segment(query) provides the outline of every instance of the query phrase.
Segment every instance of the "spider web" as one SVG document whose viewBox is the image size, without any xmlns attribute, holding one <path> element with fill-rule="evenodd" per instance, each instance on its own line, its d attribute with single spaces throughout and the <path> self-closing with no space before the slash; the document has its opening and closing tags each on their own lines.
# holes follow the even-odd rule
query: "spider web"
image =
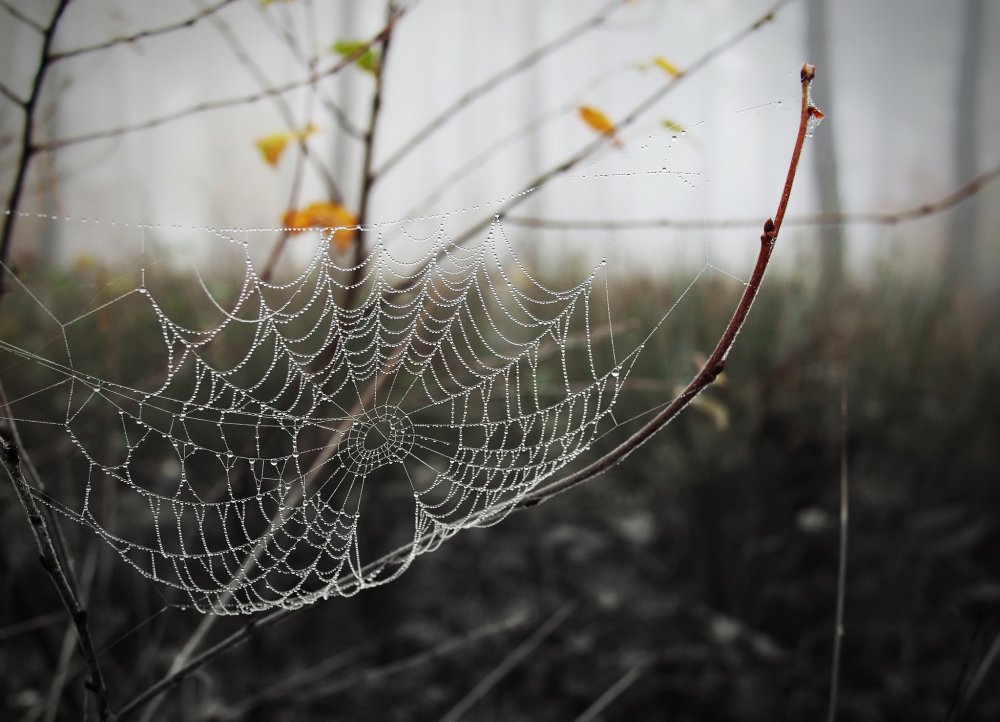
<svg viewBox="0 0 1000 722">
<path fill-rule="evenodd" d="M 602 261 L 574 286 L 547 288 L 514 256 L 503 225 L 496 219 L 478 239 L 462 245 L 450 241 L 443 223 L 426 240 L 407 239 L 407 258 L 391 252 L 378 228 L 367 232 L 372 255 L 360 270 L 340 265 L 328 232 L 319 237 L 300 273 L 286 280 L 265 280 L 252 251 L 259 230 L 199 229 L 212 243 L 209 254 L 221 268 L 243 268 L 227 285 L 208 275 L 183 276 L 163 265 L 144 263 L 139 273 L 105 282 L 82 313 L 77 305 L 60 306 L 57 289 L 33 288 L 13 277 L 10 316 L 55 329 L 41 340 L 10 342 L 27 328 L 5 329 L 0 346 L 10 360 L 4 371 L 8 410 L 15 421 L 61 427 L 77 462 L 75 492 L 39 499 L 73 520 L 89 527 L 142 575 L 186 593 L 191 607 L 212 613 L 246 613 L 278 606 L 293 607 L 387 583 L 460 529 L 497 524 L 529 492 L 589 449 L 595 437 L 618 425 L 612 411 L 643 344 L 619 355 L 612 334 L 593 331 L 610 320 L 607 263 Z M 127 327 L 129 368 L 112 368 L 109 330 Z M 136 227 L 149 260 L 148 227 Z M 117 229 L 89 221 L 98 236 Z"/>
</svg>

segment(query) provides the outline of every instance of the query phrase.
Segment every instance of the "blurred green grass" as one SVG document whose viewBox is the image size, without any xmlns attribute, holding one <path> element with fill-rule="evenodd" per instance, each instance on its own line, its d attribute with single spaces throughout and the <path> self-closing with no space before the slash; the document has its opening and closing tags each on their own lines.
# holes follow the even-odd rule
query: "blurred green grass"
<svg viewBox="0 0 1000 722">
<path fill-rule="evenodd" d="M 474 706 L 471 719 L 571 720 L 631 669 L 641 670 L 602 719 L 740 720 L 817 719 L 826 713 L 835 600 L 841 393 L 846 393 L 851 516 L 840 720 L 945 720 L 959 686 L 969 681 L 1000 629 L 1000 409 L 1000 317 L 994 300 L 896 277 L 843 288 L 835 298 L 816 299 L 803 279 L 771 275 L 727 363 L 725 382 L 706 391 L 709 406 L 693 407 L 622 464 L 585 486 L 486 529 L 464 531 L 387 587 L 315 605 L 275 628 L 261 632 L 170 694 L 160 713 L 164 719 L 221 719 L 227 710 L 250 720 L 361 719 L 437 719 L 562 604 L 575 602 L 573 614 Z M 192 613 L 162 609 L 160 591 L 120 563 L 87 531 L 65 525 L 77 558 L 97 558 L 88 608 L 99 648 L 127 635 L 103 654 L 113 698 L 119 704 L 153 681 L 200 620 Z M 692 358 L 710 351 L 736 301 L 734 283 L 708 279 L 697 284 L 670 319 L 669 333 L 648 345 L 614 414 L 620 419 L 645 411 L 695 370 Z M 5 531 L 0 564 L 0 629 L 58 610 L 58 600 L 39 566 L 24 514 L 7 486 L 0 511 Z M 3 717 L 18 718 L 48 689 L 65 625 L 51 624 L 3 639 Z M 381 678 L 372 674 L 325 698 L 322 681 L 312 680 L 246 707 L 267 685 L 301 675 L 332 655 L 353 649 L 351 658 L 324 679 L 349 679 L 516 613 L 527 615 L 521 626 Z M 688 281 L 632 278 L 615 281 L 611 291 L 616 320 L 633 322 L 619 337 L 621 343 L 656 321 Z M 132 328 L 126 313 L 92 339 L 94 355 L 129 380 L 141 377 L 158 330 Z M 38 465 L 55 485 L 73 483 L 67 445 L 56 428 Z M 960 719 L 1000 719 L 1000 671 L 994 668 Z M 36 328 L 5 299 L 2 338 Z M 73 663 L 66 709 L 82 711 L 82 669 Z M 215 627 L 220 636 L 242 622 L 223 618 Z M 178 288 L 176 312 L 183 314 L 183 285 Z"/>
</svg>

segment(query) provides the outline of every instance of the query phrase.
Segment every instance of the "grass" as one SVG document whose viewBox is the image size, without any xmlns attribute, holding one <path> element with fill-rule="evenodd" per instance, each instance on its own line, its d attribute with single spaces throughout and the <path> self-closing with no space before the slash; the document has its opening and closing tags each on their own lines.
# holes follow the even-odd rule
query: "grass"
<svg viewBox="0 0 1000 722">
<path fill-rule="evenodd" d="M 237 708 L 244 719 L 435 719 L 465 696 L 565 604 L 575 602 L 574 613 L 478 699 L 468 718 L 562 720 L 579 715 L 626 675 L 631 683 L 603 710 L 604 719 L 740 720 L 816 719 L 826 715 L 836 582 L 841 389 L 847 388 L 852 510 L 840 703 L 841 720 L 944 720 L 1000 630 L 1000 524 L 1000 450 L 1000 317 L 991 301 L 891 279 L 843 289 L 838 298 L 814 300 L 800 279 L 771 276 L 729 360 L 724 383 L 706 391 L 709 406 L 694 407 L 605 477 L 488 529 L 463 531 L 387 587 L 319 604 L 262 633 L 182 684 L 160 709 L 166 719 L 221 719 Z M 120 703 L 153 682 L 198 622 L 198 614 L 163 609 L 161 591 L 123 565 L 88 532 L 65 526 L 78 559 L 90 548 L 101 550 L 87 610 L 114 700 Z M 50 621 L 4 639 L 2 717 L 27 716 L 48 693 L 65 625 L 48 617 L 60 604 L 39 565 L 23 512 L 7 486 L 0 494 L 4 544 L 0 554 L 0 629 L 40 617 Z M 615 413 L 619 419 L 649 408 L 650 395 L 683 383 L 694 370 L 691 355 L 709 350 L 731 311 L 733 284 L 700 282 L 673 317 L 666 341 L 649 345 L 631 377 L 640 392 L 624 396 Z M 617 318 L 648 326 L 684 285 L 636 279 L 619 280 L 612 289 Z M 35 453 L 51 485 L 76 483 L 66 444 L 58 434 L 35 436 Z M 1000 716 L 1000 687 L 986 679 L 958 719 L 991 720 Z M 81 716 L 85 704 L 80 665 L 74 661 L 61 707 L 66 717 Z M 142 347 L 121 347 L 132 331 L 124 314 L 107 331 L 120 339 L 114 351 L 132 368 Z M 490 634 L 467 635 L 509 617 L 520 621 Z M 325 685 L 354 676 L 357 680 L 324 696 Z M 242 622 L 225 619 L 214 630 L 220 637 Z M 260 690 L 280 681 L 279 693 L 270 701 Z"/>
</svg>

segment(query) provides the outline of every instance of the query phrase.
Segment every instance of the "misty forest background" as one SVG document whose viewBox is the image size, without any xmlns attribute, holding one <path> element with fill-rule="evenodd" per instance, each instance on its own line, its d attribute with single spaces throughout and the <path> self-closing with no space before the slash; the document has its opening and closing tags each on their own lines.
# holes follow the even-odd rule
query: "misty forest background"
<svg viewBox="0 0 1000 722">
<path fill-rule="evenodd" d="M 0 4 L 0 177 L 6 209 L 45 217 L 3 216 L 3 263 L 69 310 L 136 280 L 138 234 L 80 226 L 81 217 L 163 225 L 143 240 L 225 277 L 193 235 L 168 227 L 303 225 L 369 224 L 462 208 L 455 233 L 522 188 L 587 147 L 578 168 L 614 168 L 669 148 L 670 162 L 696 162 L 699 175 L 664 198 L 596 179 L 587 191 L 543 191 L 503 220 L 516 251 L 535 275 L 554 286 L 573 284 L 602 256 L 616 269 L 609 290 L 623 345 L 657 322 L 707 259 L 717 270 L 696 282 L 633 372 L 618 416 L 647 412 L 686 383 L 725 327 L 751 264 L 762 222 L 775 211 L 797 122 L 797 77 L 803 59 L 818 66 L 814 100 L 828 116 L 809 138 L 773 267 L 719 384 L 625 462 L 590 483 L 488 528 L 462 531 L 389 585 L 313 605 L 257 630 L 243 617 L 203 617 L 126 566 L 95 534 L 58 519 L 112 710 L 132 719 L 800 720 L 835 714 L 839 720 L 994 720 L 1000 718 L 1000 222 L 1000 100 L 991 91 L 1000 68 L 1000 7 L 986 0 L 881 2 L 637 0 L 630 2 L 412 0 L 397 4 L 316 0 L 196 0 L 142 5 L 109 0 L 3 0 Z M 99 719 L 90 663 L 47 572 L 12 484 L 0 484 L 0 718 L 30 720 Z M 91 340 L 93 357 L 126 380 L 157 364 L 147 318 L 123 316 Z M 52 493 L 79 486 L 78 463 L 61 427 L 19 424 L 25 447 Z M 837 701 L 831 704 L 842 475 L 846 469 L 851 502 Z M 18 290 L 7 281 L 0 305 L 0 340 L 31 348 L 45 331 L 19 315 Z M 280 269 L 290 273 L 306 256 L 307 238 L 273 232 L 257 240 L 285 244 Z M 137 706 L 129 702 L 218 642 L 221 649 Z M 7 394 L 29 374 L 20 358 L 3 353 L 0 372 Z M 635 105 L 669 87 L 662 100 L 633 122 L 618 124 Z M 583 114 L 581 105 L 601 111 L 616 135 Z M 182 305 L 187 279 L 177 263 L 175 299 Z M 339 237 L 347 258 L 363 236 Z"/>
</svg>

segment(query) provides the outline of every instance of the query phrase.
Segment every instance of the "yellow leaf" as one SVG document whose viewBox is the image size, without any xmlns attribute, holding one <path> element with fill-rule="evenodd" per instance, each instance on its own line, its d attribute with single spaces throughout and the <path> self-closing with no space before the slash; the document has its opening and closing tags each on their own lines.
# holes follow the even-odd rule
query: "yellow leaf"
<svg viewBox="0 0 1000 722">
<path fill-rule="evenodd" d="M 672 120 L 666 118 L 661 121 L 661 125 L 669 131 L 675 134 L 681 134 L 686 133 L 685 128 L 680 124 Z"/>
<path fill-rule="evenodd" d="M 343 252 L 349 249 L 356 236 L 357 217 L 348 210 L 339 204 L 328 202 L 314 202 L 300 209 L 291 209 L 284 214 L 283 221 L 284 226 L 291 233 L 298 233 L 311 228 L 321 228 L 333 230 L 330 240 L 337 250 Z"/>
<path fill-rule="evenodd" d="M 263 157 L 266 163 L 272 166 L 276 166 L 291 137 L 289 133 L 278 133 L 262 137 L 256 140 L 256 145 Z"/>
<path fill-rule="evenodd" d="M 301 140 L 316 132 L 315 125 L 309 124 L 303 129 L 270 134 L 256 140 L 256 145 L 266 162 L 272 166 L 276 166 L 289 142 Z"/>
<path fill-rule="evenodd" d="M 702 392 L 691 401 L 691 408 L 699 410 L 703 414 L 711 421 L 717 430 L 722 431 L 730 427 L 730 414 L 728 409 L 723 403 L 703 392 Z M 680 385 L 674 385 L 674 393 L 678 395 L 683 392 L 684 387 Z"/>
<path fill-rule="evenodd" d="M 665 72 L 672 78 L 676 78 L 683 74 L 681 70 L 661 56 L 653 57 L 653 63 Z"/>
<path fill-rule="evenodd" d="M 711 419 L 716 429 L 721 431 L 727 429 L 730 424 L 730 417 L 728 409 L 719 401 L 709 397 L 704 394 L 699 394 L 692 402 L 692 407 L 698 409 Z"/>
<path fill-rule="evenodd" d="M 701 352 L 694 352 L 691 357 L 691 362 L 694 369 L 699 371 L 704 367 L 708 360 L 707 356 Z M 723 371 L 718 374 L 715 378 L 714 383 L 715 387 L 725 387 L 728 383 L 728 379 L 727 374 Z"/>
<path fill-rule="evenodd" d="M 590 106 L 581 106 L 578 110 L 581 119 L 591 128 L 599 133 L 605 134 L 611 137 L 613 142 L 617 147 L 621 147 L 622 143 L 620 139 L 615 136 L 615 126 L 605 114 L 597 108 Z"/>
</svg>

